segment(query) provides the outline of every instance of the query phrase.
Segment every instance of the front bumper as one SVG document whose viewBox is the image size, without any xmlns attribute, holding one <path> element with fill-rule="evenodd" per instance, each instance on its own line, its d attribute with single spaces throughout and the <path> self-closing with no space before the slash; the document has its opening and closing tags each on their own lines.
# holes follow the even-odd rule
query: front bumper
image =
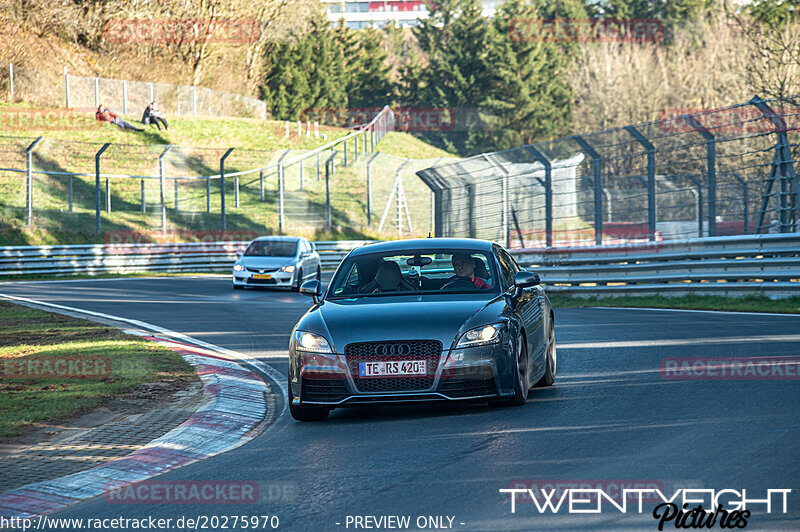
<svg viewBox="0 0 800 532">
<path fill-rule="evenodd" d="M 294 287 L 296 271 L 291 273 L 278 271 L 269 273 L 270 279 L 257 279 L 253 278 L 254 273 L 247 271 L 233 272 L 232 277 L 232 283 L 237 286 L 250 286 L 273 287 Z"/>
<path fill-rule="evenodd" d="M 333 364 L 320 365 L 302 364 L 290 347 L 290 359 L 292 363 L 290 370 L 290 381 L 294 404 L 321 405 L 335 407 L 364 404 L 448 400 L 452 401 L 494 398 L 513 395 L 513 387 L 504 376 L 508 369 L 508 347 L 505 343 L 464 349 L 440 351 L 435 373 L 424 377 L 379 377 L 366 380 L 353 374 L 354 364 L 344 355 L 328 355 L 329 359 L 336 360 Z"/>
</svg>

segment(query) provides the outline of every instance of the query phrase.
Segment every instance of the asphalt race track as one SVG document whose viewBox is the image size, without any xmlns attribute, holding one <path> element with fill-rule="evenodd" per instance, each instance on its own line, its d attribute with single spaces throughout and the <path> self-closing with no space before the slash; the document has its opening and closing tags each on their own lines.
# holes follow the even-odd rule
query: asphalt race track
<svg viewBox="0 0 800 532">
<path fill-rule="evenodd" d="M 671 380 L 663 378 L 659 366 L 665 357 L 734 357 L 800 356 L 800 316 L 615 309 L 555 309 L 559 367 L 555 387 L 534 391 L 525 407 L 496 409 L 481 405 L 394 406 L 335 410 L 327 422 L 301 424 L 284 415 L 259 437 L 240 448 L 158 477 L 167 480 L 249 480 L 286 488 L 291 500 L 244 505 L 144 505 L 112 504 L 99 497 L 57 512 L 56 517 L 170 517 L 206 515 L 278 515 L 281 530 L 347 530 L 347 516 L 422 516 L 450 516 L 455 530 L 657 530 L 657 521 L 647 512 L 604 510 L 602 514 L 539 513 L 531 503 L 518 503 L 512 515 L 509 495 L 498 491 L 518 482 L 581 481 L 594 484 L 655 483 L 670 492 L 679 488 L 746 489 L 750 498 L 763 498 L 767 489 L 790 489 L 788 514 L 755 505 L 747 530 L 800 529 L 800 380 Z M 213 344 L 259 357 L 285 375 L 288 334 L 311 300 L 292 292 L 231 290 L 230 280 L 219 276 L 85 281 L 0 283 L 2 293 L 145 321 Z"/>
</svg>

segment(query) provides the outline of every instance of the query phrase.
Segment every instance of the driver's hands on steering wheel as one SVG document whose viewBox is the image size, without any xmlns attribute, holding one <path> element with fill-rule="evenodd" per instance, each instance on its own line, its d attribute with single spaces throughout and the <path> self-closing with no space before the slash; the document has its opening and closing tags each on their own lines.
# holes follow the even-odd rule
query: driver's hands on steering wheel
<svg viewBox="0 0 800 532">
<path fill-rule="evenodd" d="M 459 284 L 468 284 L 470 288 L 476 288 L 470 277 L 462 276 L 458 276 L 456 275 L 447 281 L 439 290 L 444 290 L 451 287 L 455 286 Z"/>
</svg>

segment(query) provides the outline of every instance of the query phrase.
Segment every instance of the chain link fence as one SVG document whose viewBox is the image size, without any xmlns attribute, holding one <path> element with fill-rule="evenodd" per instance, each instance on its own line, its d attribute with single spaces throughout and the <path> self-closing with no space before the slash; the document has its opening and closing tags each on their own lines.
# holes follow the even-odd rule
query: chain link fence
<svg viewBox="0 0 800 532">
<path fill-rule="evenodd" d="M 172 117 L 186 116 L 267 118 L 267 107 L 264 101 L 238 94 L 193 86 L 81 76 L 70 74 L 65 70 L 63 75 L 26 68 L 10 67 L 10 91 L 15 99 L 45 106 L 64 106 L 68 108 L 95 109 L 101 104 L 122 115 L 141 117 L 146 106 L 153 100 L 157 100 L 161 111 Z"/>
<path fill-rule="evenodd" d="M 539 143 L 440 164 L 416 172 L 435 195 L 435 235 L 474 237 L 504 242 L 510 247 L 569 246 L 611 244 L 696 237 L 797 231 L 800 214 L 800 189 L 795 171 L 800 110 L 787 100 L 763 100 L 756 98 L 744 104 L 713 110 L 666 110 L 658 121 Z"/>
<path fill-rule="evenodd" d="M 324 233 L 348 235 L 354 238 L 425 236 L 432 230 L 432 195 L 414 173 L 442 161 L 437 159 L 411 160 L 378 152 L 380 140 L 394 128 L 393 115 L 387 106 L 366 126 L 313 150 L 256 150 L 70 141 L 45 137 L 0 136 L 0 226 L 35 227 L 52 232 L 73 232 L 102 235 L 110 242 L 122 233 L 172 234 L 187 231 L 242 231 L 296 233 L 315 237 Z"/>
</svg>

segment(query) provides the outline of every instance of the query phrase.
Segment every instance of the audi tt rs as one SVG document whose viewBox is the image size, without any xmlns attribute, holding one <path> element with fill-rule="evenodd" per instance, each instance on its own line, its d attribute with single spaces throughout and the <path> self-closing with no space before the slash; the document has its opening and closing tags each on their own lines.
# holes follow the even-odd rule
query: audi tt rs
<svg viewBox="0 0 800 532">
<path fill-rule="evenodd" d="M 355 249 L 342 261 L 324 293 L 318 279 L 305 282 L 299 291 L 313 298 L 314 303 L 297 324 L 290 335 L 288 385 L 291 415 L 299 421 L 325 420 L 333 408 L 367 404 L 400 402 L 486 400 L 494 404 L 524 405 L 532 386 L 552 386 L 556 375 L 556 347 L 553 310 L 536 273 L 523 270 L 502 246 L 483 240 L 427 238 L 374 244 Z"/>
</svg>

